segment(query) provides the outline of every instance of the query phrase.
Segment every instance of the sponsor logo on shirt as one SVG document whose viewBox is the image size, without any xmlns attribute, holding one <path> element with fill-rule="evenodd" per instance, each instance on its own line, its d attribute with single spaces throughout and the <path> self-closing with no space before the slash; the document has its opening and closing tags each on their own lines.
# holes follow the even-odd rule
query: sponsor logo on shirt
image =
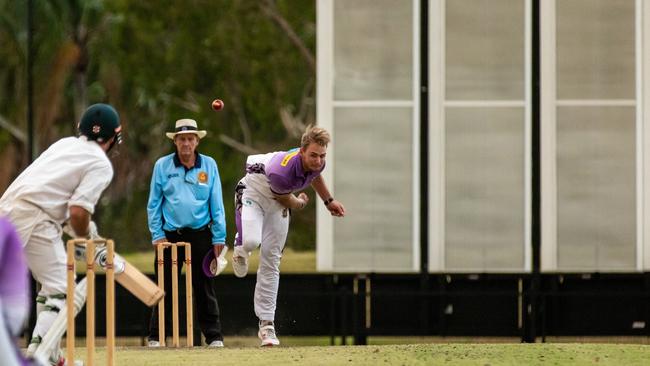
<svg viewBox="0 0 650 366">
<path fill-rule="evenodd" d="M 175 177 L 179 177 L 179 174 L 177 173 L 171 173 L 173 174 L 168 174 L 167 176 L 167 180 L 168 179 Z"/>
<path fill-rule="evenodd" d="M 294 151 L 290 151 L 284 158 L 281 163 L 281 166 L 285 167 L 291 159 L 299 153 L 299 149 L 295 149 Z"/>
<path fill-rule="evenodd" d="M 202 184 L 203 184 L 207 183 L 208 179 L 208 176 L 206 172 L 204 171 L 202 171 L 198 173 L 198 182 Z"/>
</svg>

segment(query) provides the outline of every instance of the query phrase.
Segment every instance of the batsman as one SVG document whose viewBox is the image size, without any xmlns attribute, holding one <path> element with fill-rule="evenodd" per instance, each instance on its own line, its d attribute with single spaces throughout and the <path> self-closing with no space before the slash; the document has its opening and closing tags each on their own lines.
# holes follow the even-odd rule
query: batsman
<svg viewBox="0 0 650 366">
<path fill-rule="evenodd" d="M 97 238 L 97 227 L 90 219 L 100 196 L 110 183 L 113 176 L 113 168 L 107 154 L 115 145 L 121 143 L 121 126 L 118 114 L 112 106 L 105 104 L 93 104 L 84 112 L 78 125 L 78 136 L 60 139 L 46 150 L 14 180 L 0 199 L 0 215 L 7 216 L 16 228 L 21 240 L 29 269 L 41 288 L 36 299 L 37 319 L 28 348 L 28 354 L 33 354 L 54 323 L 60 310 L 65 309 L 66 293 L 66 253 L 62 239 L 63 227 L 68 226 L 67 231 L 76 237 Z M 51 365 L 65 365 L 59 345 L 48 356 Z"/>
</svg>

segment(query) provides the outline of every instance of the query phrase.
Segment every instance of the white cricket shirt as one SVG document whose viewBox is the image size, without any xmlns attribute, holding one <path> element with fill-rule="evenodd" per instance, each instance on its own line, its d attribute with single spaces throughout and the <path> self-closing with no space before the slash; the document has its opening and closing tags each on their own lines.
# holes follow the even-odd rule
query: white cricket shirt
<svg viewBox="0 0 650 366">
<path fill-rule="evenodd" d="M 96 142 L 87 140 L 86 136 L 63 138 L 52 145 L 45 151 L 14 180 L 0 199 L 0 207 L 2 211 L 9 212 L 20 201 L 28 202 L 44 211 L 51 219 L 60 224 L 66 221 L 69 215 L 69 206 L 80 206 L 92 214 L 101 194 L 111 181 L 113 176 L 113 168 L 106 154 Z"/>
</svg>

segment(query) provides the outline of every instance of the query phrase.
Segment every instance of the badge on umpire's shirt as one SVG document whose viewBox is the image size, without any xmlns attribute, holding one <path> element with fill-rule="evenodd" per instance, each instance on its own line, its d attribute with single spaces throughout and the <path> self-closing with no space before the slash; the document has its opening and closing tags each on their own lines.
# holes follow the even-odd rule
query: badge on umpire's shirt
<svg viewBox="0 0 650 366">
<path fill-rule="evenodd" d="M 206 172 L 202 171 L 198 173 L 198 182 L 201 184 L 206 184 L 208 180 L 208 177 Z"/>
</svg>

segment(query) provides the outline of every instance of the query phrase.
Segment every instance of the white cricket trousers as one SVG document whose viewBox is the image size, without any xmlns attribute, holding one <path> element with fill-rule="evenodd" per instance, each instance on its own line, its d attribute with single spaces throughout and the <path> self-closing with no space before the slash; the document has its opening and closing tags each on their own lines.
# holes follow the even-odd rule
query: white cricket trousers
<svg viewBox="0 0 650 366">
<path fill-rule="evenodd" d="M 67 258 L 65 249 L 61 239 L 62 231 L 60 224 L 54 221 L 46 214 L 37 207 L 25 202 L 16 202 L 9 212 L 3 212 L 9 219 L 15 227 L 22 241 L 28 266 L 35 279 L 42 285 L 38 294 L 37 307 L 37 319 L 32 338 L 38 337 L 42 338 L 51 326 L 58 313 L 65 305 L 64 297 L 66 293 L 67 282 L 66 263 Z"/>
<path fill-rule="evenodd" d="M 254 296 L 254 308 L 256 316 L 261 320 L 273 321 L 275 316 L 280 272 L 279 268 L 283 250 L 287 236 L 290 219 L 289 210 L 285 208 L 275 200 L 262 196 L 252 189 L 245 188 L 242 195 L 241 226 L 241 240 L 244 250 L 251 252 L 260 245 L 260 257 Z"/>
</svg>

